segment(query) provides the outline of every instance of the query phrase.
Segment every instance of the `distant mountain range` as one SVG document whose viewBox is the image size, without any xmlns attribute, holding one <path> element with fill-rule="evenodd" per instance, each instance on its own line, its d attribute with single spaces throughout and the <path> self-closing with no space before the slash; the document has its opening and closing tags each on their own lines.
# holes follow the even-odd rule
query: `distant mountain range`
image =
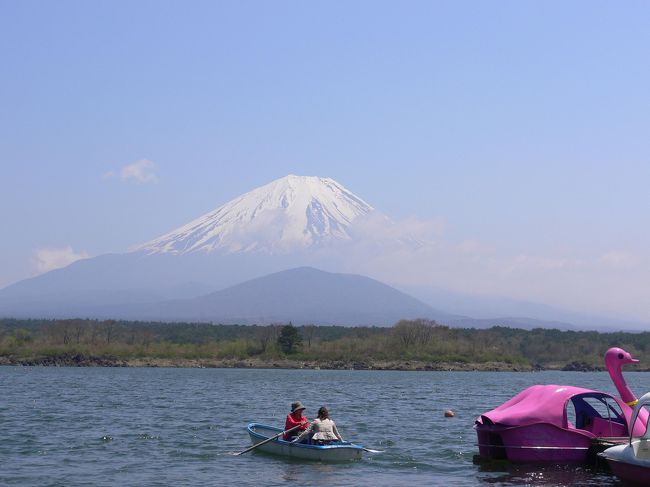
<svg viewBox="0 0 650 487">
<path fill-rule="evenodd" d="M 128 320 L 209 322 L 227 324 L 263 324 L 292 322 L 297 325 L 312 324 L 320 325 L 373 326 L 390 326 L 402 319 L 424 318 L 452 326 L 482 328 L 498 325 L 522 328 L 544 327 L 571 328 L 567 323 L 547 323 L 528 319 L 506 318 L 498 320 L 479 320 L 438 310 L 411 296 L 376 280 L 358 275 L 327 272 L 308 267 L 300 267 L 249 280 L 222 290 L 191 298 L 179 299 L 162 299 L 156 294 L 134 296 L 130 293 L 115 293 L 112 299 L 121 299 L 121 304 L 114 304 L 103 295 L 86 294 L 84 299 L 75 304 L 62 304 L 57 298 L 43 299 L 38 312 L 32 311 L 24 315 L 17 310 L 11 316 L 62 318 L 76 316 L 103 319 L 111 318 Z M 0 310 L 8 306 L 0 301 Z"/>
<path fill-rule="evenodd" d="M 93 313 L 109 317 L 142 320 L 190 321 L 222 323 L 261 324 L 294 322 L 293 324 L 390 326 L 402 318 L 427 318 L 441 320 L 456 318 L 441 311 L 436 310 L 416 299 L 378 281 L 358 275 L 331 273 L 307 267 L 301 267 L 264 276 L 215 292 L 189 299 L 168 300 L 157 302 L 95 308 Z"/>
<path fill-rule="evenodd" d="M 453 321 L 454 326 L 481 328 L 492 326 L 497 324 L 525 329 L 536 328 L 555 328 L 565 330 L 574 329 L 606 331 L 636 331 L 650 329 L 648 325 L 640 322 L 608 316 L 570 311 L 539 303 L 500 297 L 454 292 L 437 288 L 417 286 L 401 286 L 397 288 L 436 308 L 443 309 L 450 314 L 458 316 L 471 317 Z"/>
<path fill-rule="evenodd" d="M 290 175 L 240 196 L 191 222 L 122 254 L 108 254 L 78 261 L 66 267 L 18 282 L 0 290 L 0 317 L 66 317 L 212 321 L 226 323 L 264 323 L 286 321 L 301 323 L 388 326 L 401 318 L 428 318 L 454 326 L 486 327 L 498 324 L 528 328 L 539 326 L 569 329 L 575 324 L 624 325 L 624 320 L 604 320 L 555 310 L 543 305 L 474 297 L 425 288 L 404 288 L 400 291 L 368 277 L 341 273 L 351 266 L 341 259 L 362 235 L 379 256 L 386 245 L 407 254 L 421 244 L 416 238 L 393 231 L 372 232 L 379 227 L 391 228 L 393 221 L 332 179 Z"/>
</svg>

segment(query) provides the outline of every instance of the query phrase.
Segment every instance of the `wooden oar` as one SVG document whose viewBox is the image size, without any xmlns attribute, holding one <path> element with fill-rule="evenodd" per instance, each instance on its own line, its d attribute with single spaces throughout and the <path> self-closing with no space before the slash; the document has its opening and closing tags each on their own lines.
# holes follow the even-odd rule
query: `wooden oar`
<svg viewBox="0 0 650 487">
<path fill-rule="evenodd" d="M 241 455 L 250 451 L 271 441 L 302 426 L 303 422 L 291 428 L 281 432 L 272 437 L 271 437 L 252 446 L 247 449 L 236 454 L 237 455 Z"/>
</svg>

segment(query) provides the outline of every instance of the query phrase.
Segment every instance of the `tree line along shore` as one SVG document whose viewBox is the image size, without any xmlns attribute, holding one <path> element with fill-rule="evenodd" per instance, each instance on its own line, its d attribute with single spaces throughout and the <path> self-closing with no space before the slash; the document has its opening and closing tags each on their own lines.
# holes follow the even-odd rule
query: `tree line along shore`
<svg viewBox="0 0 650 487">
<path fill-rule="evenodd" d="M 266 325 L 232 325 L 197 323 L 169 323 L 79 319 L 51 320 L 0 319 L 0 365 L 205 367 L 412 370 L 497 370 L 508 371 L 563 370 L 591 371 L 604 370 L 603 355 L 613 345 L 623 348 L 640 360 L 639 364 L 626 366 L 626 370 L 650 370 L 650 333 L 567 331 L 540 328 L 527 330 L 497 326 L 487 329 L 452 328 L 425 319 L 401 320 L 391 327 L 295 326 L 290 323 Z"/>
</svg>

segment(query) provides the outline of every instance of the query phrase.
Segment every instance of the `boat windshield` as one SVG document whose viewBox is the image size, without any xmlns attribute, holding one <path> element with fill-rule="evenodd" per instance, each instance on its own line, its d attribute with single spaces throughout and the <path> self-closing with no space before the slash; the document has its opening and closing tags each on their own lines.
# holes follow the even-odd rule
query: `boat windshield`
<svg viewBox="0 0 650 487">
<path fill-rule="evenodd" d="M 592 392 L 573 396 L 567 403 L 566 410 L 568 427 L 588 431 L 598 436 L 623 436 L 627 435 L 627 430 L 626 421 L 620 407 L 613 397 L 603 393 Z"/>
</svg>

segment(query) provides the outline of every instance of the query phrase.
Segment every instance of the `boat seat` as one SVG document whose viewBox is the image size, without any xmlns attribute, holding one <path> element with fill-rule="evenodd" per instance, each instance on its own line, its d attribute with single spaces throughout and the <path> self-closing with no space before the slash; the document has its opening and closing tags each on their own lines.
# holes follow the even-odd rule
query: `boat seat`
<svg viewBox="0 0 650 487">
<path fill-rule="evenodd" d="M 583 416 L 579 422 L 578 428 L 589 432 L 598 437 L 612 437 L 625 436 L 627 433 L 627 428 L 623 425 L 615 421 L 610 421 L 604 418 L 596 417 Z"/>
<path fill-rule="evenodd" d="M 590 416 L 586 415 L 583 413 L 579 412 L 576 416 L 576 421 L 575 428 L 590 431 L 591 423 L 592 418 Z"/>
<path fill-rule="evenodd" d="M 595 434 L 600 437 L 604 436 L 607 437 L 618 437 L 627 435 L 627 429 L 624 425 L 619 423 L 615 421 L 610 421 L 606 419 L 602 418 L 593 418 L 591 431 Z"/>
</svg>

